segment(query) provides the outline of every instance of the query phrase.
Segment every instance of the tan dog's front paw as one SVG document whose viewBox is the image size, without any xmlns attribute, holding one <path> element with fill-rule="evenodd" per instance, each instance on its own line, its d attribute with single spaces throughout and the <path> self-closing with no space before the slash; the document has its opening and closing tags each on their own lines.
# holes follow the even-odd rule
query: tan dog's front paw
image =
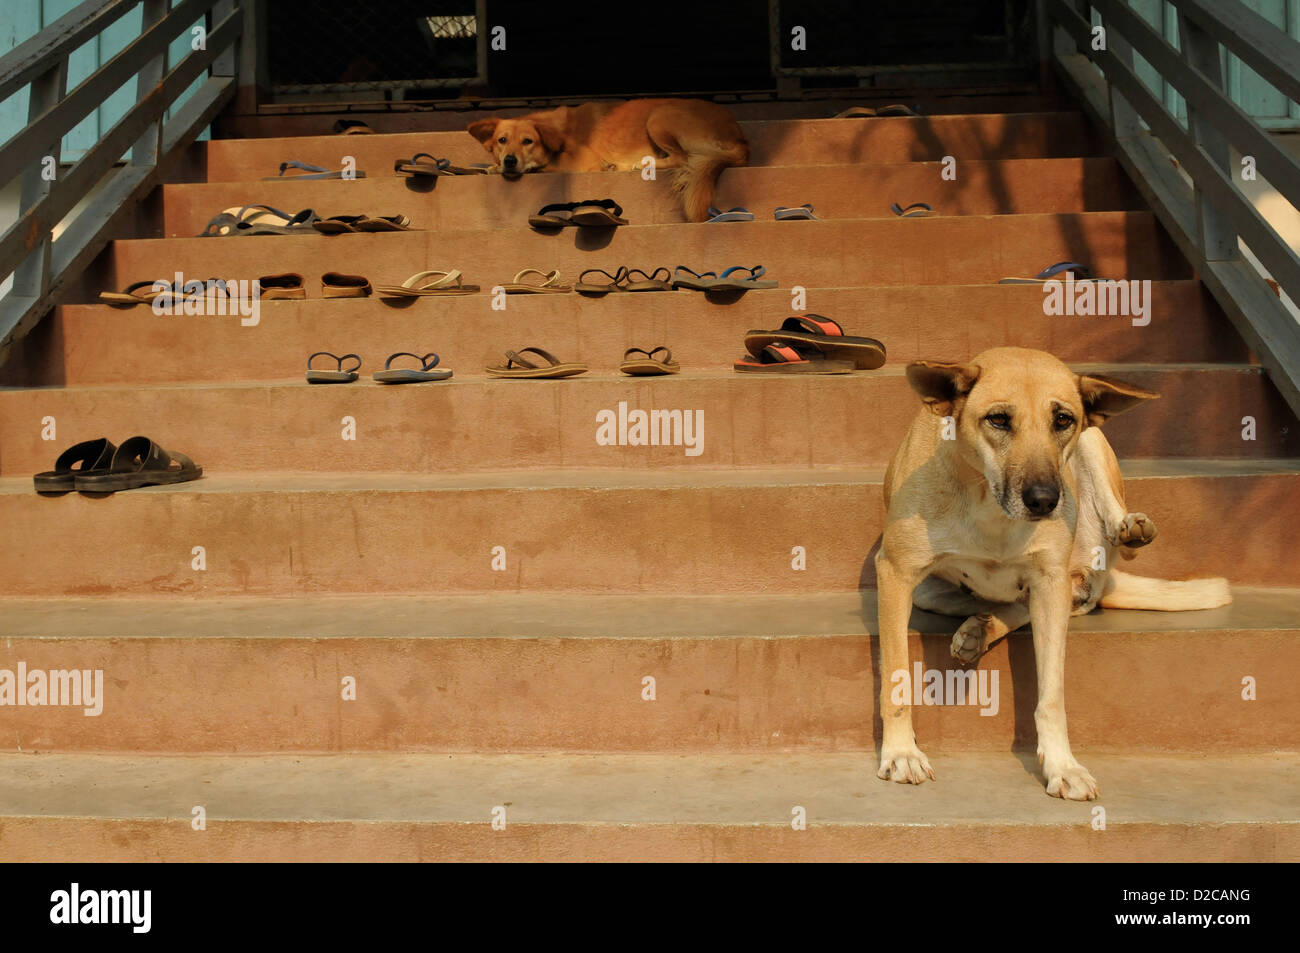
<svg viewBox="0 0 1300 953">
<path fill-rule="evenodd" d="M 988 647 L 990 630 L 992 626 L 992 616 L 987 613 L 980 613 L 969 618 L 961 625 L 952 638 L 950 651 L 953 658 L 963 663 L 968 664 L 975 662 L 987 651 Z"/>
<path fill-rule="evenodd" d="M 1148 545 L 1157 536 L 1157 528 L 1152 519 L 1143 513 L 1128 513 L 1113 534 L 1108 537 L 1108 541 L 1117 546 L 1123 546 L 1134 549 Z"/>
<path fill-rule="evenodd" d="M 1057 766 L 1044 765 L 1044 773 L 1047 779 L 1046 792 L 1050 796 L 1079 801 L 1094 800 L 1100 796 L 1100 790 L 1096 781 L 1088 771 L 1076 761 L 1072 759 Z"/>
<path fill-rule="evenodd" d="M 903 783 L 921 784 L 928 778 L 934 781 L 935 775 L 925 755 L 914 745 L 893 748 L 889 747 L 882 747 L 880 767 L 877 774 L 878 778 Z"/>
</svg>

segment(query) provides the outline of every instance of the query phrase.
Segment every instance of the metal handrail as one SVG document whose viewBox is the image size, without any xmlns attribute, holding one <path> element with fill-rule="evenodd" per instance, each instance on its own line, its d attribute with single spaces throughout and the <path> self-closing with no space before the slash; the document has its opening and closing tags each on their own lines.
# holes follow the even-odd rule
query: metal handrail
<svg viewBox="0 0 1300 953">
<path fill-rule="evenodd" d="M 19 219 L 0 237 L 0 281 L 12 273 L 14 286 L 0 301 L 0 363 L 14 344 L 48 312 L 71 282 L 107 244 L 115 227 L 158 182 L 166 169 L 236 93 L 238 43 L 245 23 L 237 0 L 183 0 L 170 10 L 167 0 L 88 0 L 0 59 L 0 99 L 30 87 L 28 124 L 0 148 L 0 182 L 22 177 Z M 143 2 L 142 34 L 69 92 L 66 87 L 68 55 Z M 134 75 L 138 100 L 69 170 L 57 169 L 62 137 Z M 201 17 L 206 21 L 204 44 L 191 50 L 167 71 L 163 68 L 169 44 Z M 52 230 L 112 171 L 105 187 L 70 222 L 56 241 Z M 207 78 L 190 98 L 167 119 L 166 113 L 193 82 L 206 74 Z M 129 164 L 113 171 L 129 151 Z"/>
<path fill-rule="evenodd" d="M 1254 158 L 1255 170 L 1293 205 L 1300 209 L 1300 164 L 1224 92 L 1220 48 L 1228 48 L 1291 98 L 1300 97 L 1300 44 L 1235 0 L 1169 0 L 1179 11 L 1181 53 L 1122 0 L 1039 0 L 1041 56 L 1109 134 L 1119 160 L 1296 414 L 1300 416 L 1300 325 L 1240 251 L 1240 238 L 1293 301 L 1300 302 L 1300 258 L 1235 184 L 1229 149 Z M 1134 65 L 1134 53 L 1141 55 L 1187 102 L 1188 129 L 1140 79 Z M 1094 9 L 1101 19 L 1100 43 L 1091 19 Z M 1190 187 L 1169 158 L 1191 178 Z"/>
</svg>

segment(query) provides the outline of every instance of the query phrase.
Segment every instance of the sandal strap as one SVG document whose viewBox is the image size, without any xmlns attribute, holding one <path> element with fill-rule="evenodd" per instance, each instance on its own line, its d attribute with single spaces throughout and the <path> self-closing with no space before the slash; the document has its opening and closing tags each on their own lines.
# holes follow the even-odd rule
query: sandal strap
<svg viewBox="0 0 1300 953">
<path fill-rule="evenodd" d="M 312 354 L 309 358 L 307 367 L 308 371 L 312 369 L 312 361 L 317 357 L 322 356 L 333 358 L 336 362 L 337 370 L 348 373 L 358 370 L 361 364 L 361 359 L 356 353 L 350 353 L 340 356 L 336 355 L 331 352 L 320 351 Z M 347 369 L 342 368 L 343 361 L 351 357 L 356 361 L 355 365 Z"/>
<path fill-rule="evenodd" d="M 627 276 L 627 270 L 625 266 L 620 266 L 613 275 L 602 269 L 595 268 L 591 268 L 584 271 L 579 275 L 579 282 L 585 282 L 587 275 L 592 274 L 603 275 L 610 279 L 612 285 L 616 286 Z"/>
<path fill-rule="evenodd" d="M 626 276 L 630 279 L 632 275 L 641 275 L 645 281 L 668 281 L 671 277 L 671 272 L 665 267 L 661 266 L 649 273 L 639 268 L 629 269 Z M 661 272 L 665 275 L 662 279 L 658 277 Z"/>
<path fill-rule="evenodd" d="M 753 267 L 741 266 L 733 266 L 723 271 L 718 277 L 724 280 L 735 272 L 744 271 L 749 273 L 749 278 L 744 280 L 758 280 L 766 271 L 765 266 L 758 265 Z"/>
<path fill-rule="evenodd" d="M 538 369 L 538 365 L 522 357 L 525 352 L 537 355 L 554 367 L 564 363 L 550 353 L 541 348 L 530 346 L 522 348 L 518 351 L 507 351 L 506 354 L 508 359 L 507 368 L 514 364 L 527 369 Z"/>
<path fill-rule="evenodd" d="M 901 207 L 899 203 L 891 203 L 890 209 L 897 215 L 902 216 L 907 212 L 919 208 L 928 211 L 932 211 L 932 207 L 928 204 L 923 202 L 914 203 L 906 207 Z"/>
<path fill-rule="evenodd" d="M 423 271 L 411 276 L 402 283 L 402 287 L 414 290 L 427 290 L 459 285 L 462 272 L 454 269 L 449 271 L 435 270 Z M 424 280 L 436 275 L 441 277 L 431 281 Z"/>
<path fill-rule="evenodd" d="M 1045 279 L 1050 278 L 1065 271 L 1073 271 L 1078 272 L 1086 277 L 1090 276 L 1090 270 L 1085 266 L 1076 262 L 1059 262 L 1044 269 L 1034 277 L 1038 279 Z"/>
<path fill-rule="evenodd" d="M 526 268 L 517 273 L 512 282 L 514 284 L 523 284 L 523 277 L 530 275 L 537 275 L 544 279 L 541 284 L 533 286 L 543 288 L 550 287 L 558 283 L 560 275 L 559 270 L 553 270 L 549 272 L 544 272 L 539 269 L 533 268 Z"/>
<path fill-rule="evenodd" d="M 781 330 L 792 331 L 805 331 L 809 333 L 835 337 L 844 337 L 844 332 L 842 326 L 832 319 L 816 314 L 801 315 L 787 317 L 782 324 Z"/>
<path fill-rule="evenodd" d="M 288 168 L 294 168 L 313 173 L 321 173 L 331 171 L 325 168 L 309 164 L 296 160 L 289 160 L 280 164 L 279 173 L 282 177 Z"/>
<path fill-rule="evenodd" d="M 385 363 L 385 370 L 390 369 L 393 360 L 399 357 L 409 357 L 421 362 L 421 371 L 428 371 L 436 367 L 440 361 L 440 356 L 432 352 L 423 356 L 415 354 L 411 352 L 398 352 L 389 356 Z"/>
<path fill-rule="evenodd" d="M 579 204 L 584 204 L 577 202 L 568 202 L 564 203 L 554 203 L 546 205 L 539 209 L 537 215 L 545 215 L 559 211 L 571 211 L 576 208 Z"/>
</svg>

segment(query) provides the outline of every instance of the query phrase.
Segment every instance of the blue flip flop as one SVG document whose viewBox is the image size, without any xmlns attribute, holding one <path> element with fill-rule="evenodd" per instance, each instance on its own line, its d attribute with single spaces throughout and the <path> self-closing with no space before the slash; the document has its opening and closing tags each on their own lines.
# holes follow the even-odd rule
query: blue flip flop
<svg viewBox="0 0 1300 953">
<path fill-rule="evenodd" d="M 734 207 L 724 212 L 715 207 L 709 207 L 708 212 L 709 218 L 707 223 L 728 222 L 747 222 L 755 220 L 753 213 L 742 207 Z"/>
<path fill-rule="evenodd" d="M 712 271 L 697 273 L 684 266 L 677 266 L 674 271 L 672 282 L 673 289 L 684 289 L 704 291 L 711 287 L 718 279 L 717 273 Z"/>
<path fill-rule="evenodd" d="M 819 220 L 813 213 L 813 206 L 810 204 L 806 204 L 796 207 L 777 207 L 774 211 L 774 217 L 776 221 L 799 220 Z"/>
<path fill-rule="evenodd" d="M 766 271 L 764 266 L 759 265 L 754 267 L 733 266 L 721 272 L 717 279 L 709 283 L 706 290 L 743 290 L 777 288 L 778 282 L 774 280 L 760 280 Z M 746 272 L 749 277 L 731 277 L 734 273 Z"/>
<path fill-rule="evenodd" d="M 1065 272 L 1073 272 L 1075 281 L 1093 281 L 1098 280 L 1091 273 L 1089 268 L 1077 262 L 1059 262 L 1044 269 L 1032 278 L 1022 277 L 1007 277 L 999 280 L 998 284 L 1041 284 L 1053 279 Z"/>
<path fill-rule="evenodd" d="M 279 176 L 263 177 L 262 181 L 341 179 L 345 174 L 341 171 L 333 171 L 317 166 L 294 160 L 281 162 Z M 296 169 L 303 170 L 304 174 L 285 176 L 287 169 Z M 361 171 L 355 171 L 349 178 L 366 178 L 366 173 Z"/>
</svg>

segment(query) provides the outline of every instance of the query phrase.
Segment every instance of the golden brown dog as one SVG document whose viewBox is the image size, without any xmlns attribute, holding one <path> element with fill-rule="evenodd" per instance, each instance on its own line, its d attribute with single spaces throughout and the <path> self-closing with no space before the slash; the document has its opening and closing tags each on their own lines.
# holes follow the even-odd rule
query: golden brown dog
<svg viewBox="0 0 1300 953">
<path fill-rule="evenodd" d="M 748 161 L 749 146 L 733 116 L 722 106 L 702 100 L 664 99 L 640 99 L 619 103 L 588 103 L 578 107 L 563 107 L 510 119 L 488 118 L 469 123 L 468 130 L 496 160 L 494 170 L 509 175 L 540 171 L 583 172 L 640 170 L 645 156 L 653 156 L 657 169 L 673 171 L 673 189 L 680 194 L 687 221 L 705 221 L 719 175 L 726 167 L 743 165 Z"/>
<path fill-rule="evenodd" d="M 1112 449 L 1099 428 L 1105 420 L 1158 395 L 1124 383 L 1072 372 L 1050 353 L 1019 348 L 997 348 L 983 352 L 967 364 L 917 362 L 908 366 L 907 378 L 926 406 L 912 422 L 885 478 L 886 523 L 877 557 L 883 737 L 878 777 L 917 784 L 935 775 L 915 741 L 909 705 L 897 703 L 890 674 L 908 670 L 908 623 L 912 606 L 948 615 L 969 616 L 954 636 L 950 652 L 963 663 L 976 660 L 992 642 L 1030 621 L 1038 679 L 1038 753 L 1050 795 L 1083 801 L 1098 797 L 1098 783 L 1072 755 L 1067 736 L 1064 697 L 1065 640 L 1069 616 L 1089 611 L 1096 606 L 1172 610 L 1211 608 L 1232 601 L 1224 578 L 1174 582 L 1133 576 L 1110 568 L 1116 555 L 1128 556 L 1155 537 L 1155 526 L 1145 514 L 1125 512 L 1121 474 Z"/>
</svg>

